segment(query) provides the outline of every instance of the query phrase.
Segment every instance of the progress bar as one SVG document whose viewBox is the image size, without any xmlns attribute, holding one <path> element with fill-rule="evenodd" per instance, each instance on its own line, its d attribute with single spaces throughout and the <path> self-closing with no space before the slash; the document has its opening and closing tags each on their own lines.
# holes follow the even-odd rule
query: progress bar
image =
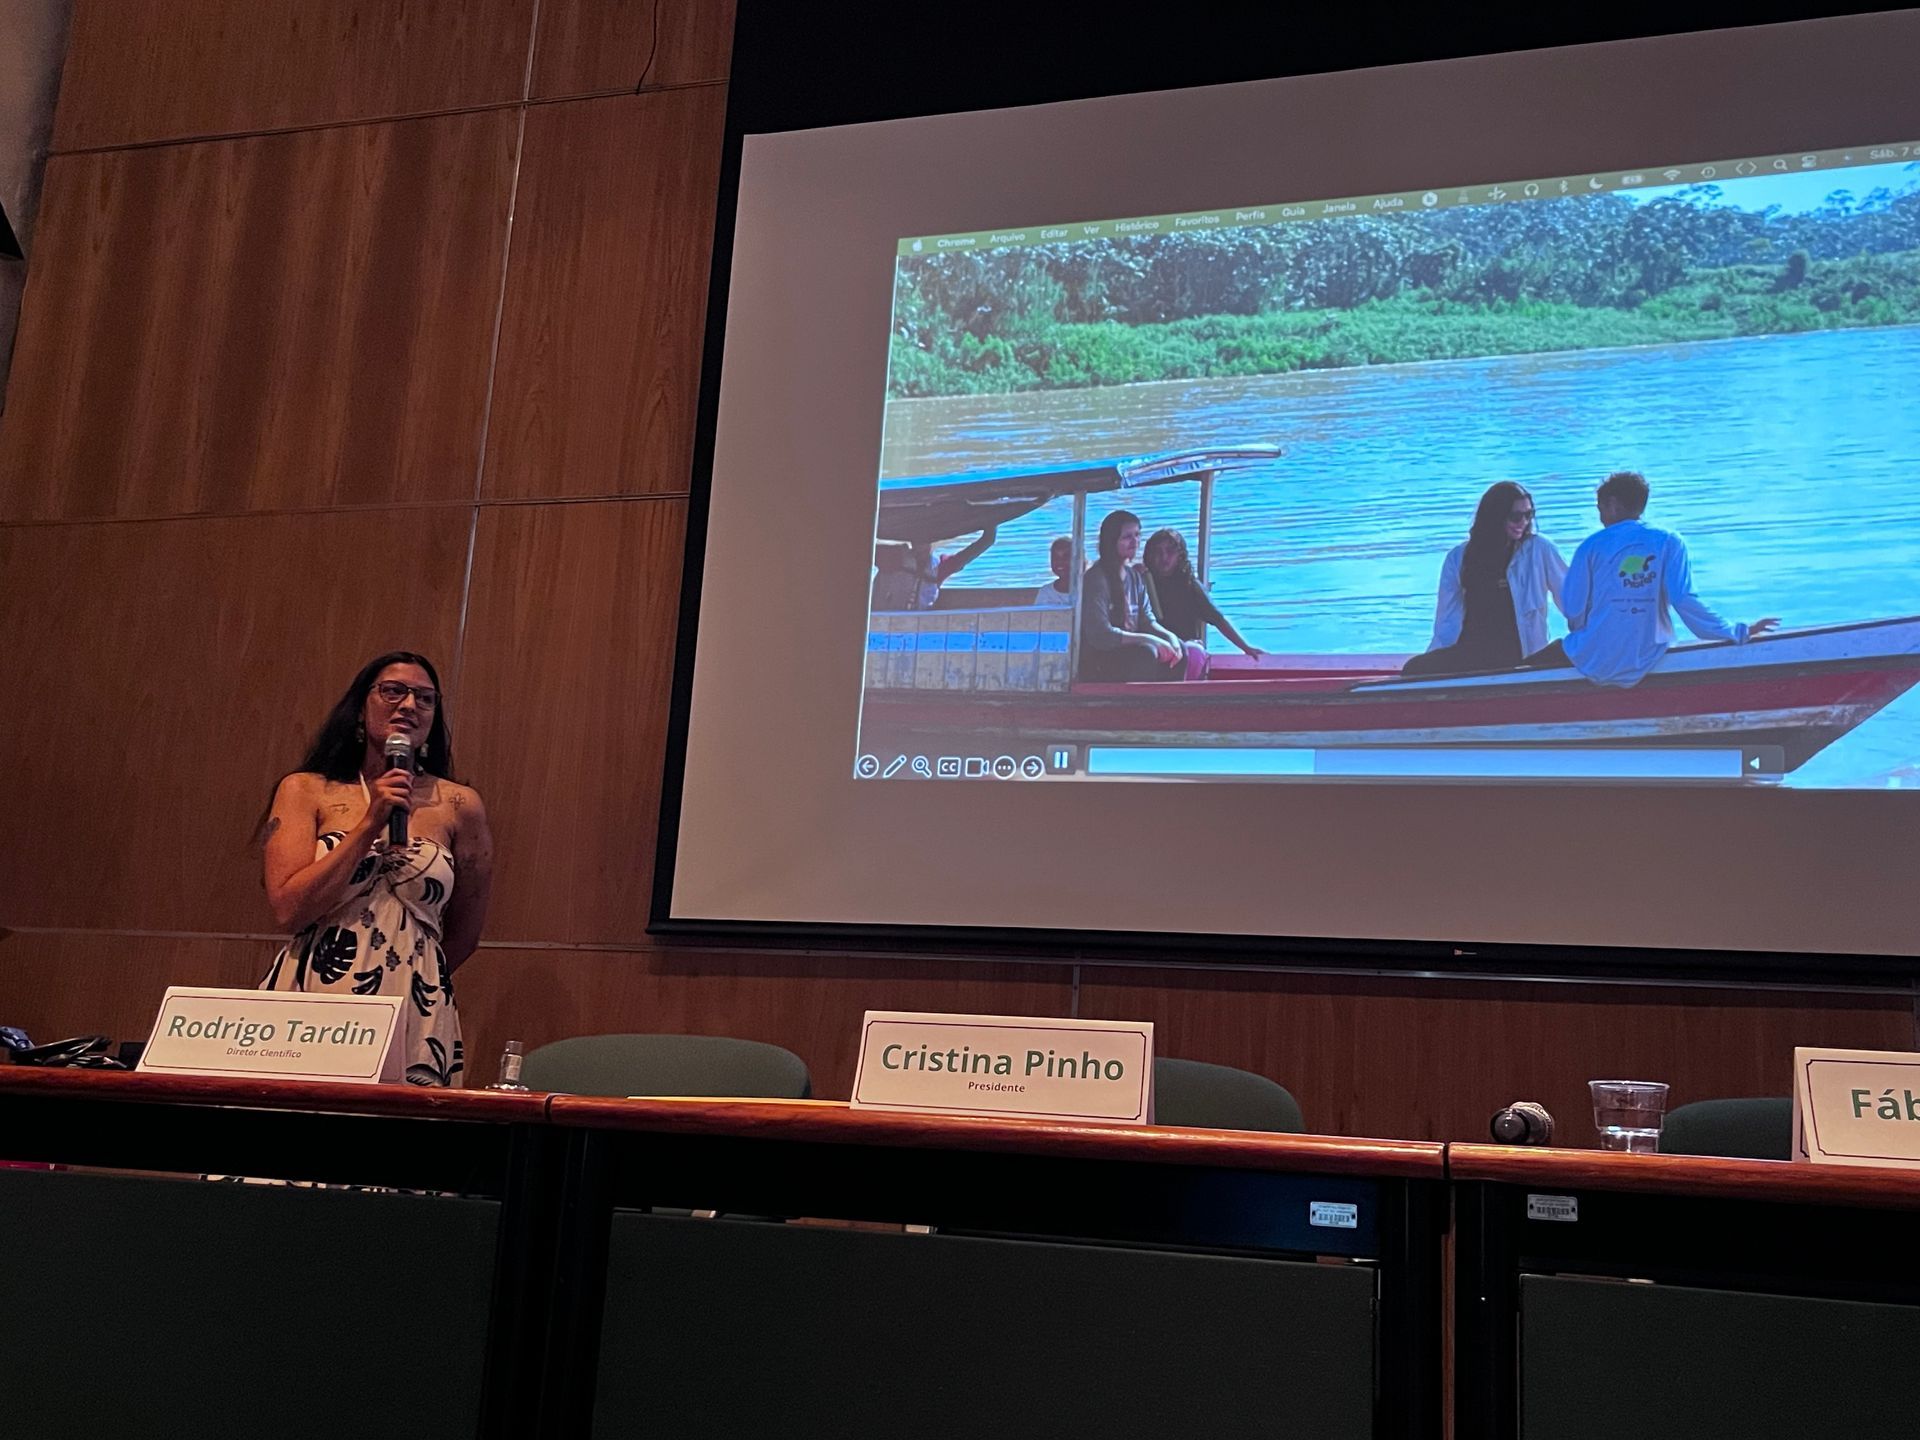
<svg viewBox="0 0 1920 1440">
<path fill-rule="evenodd" d="M 1642 748 L 1358 747 L 1341 749 L 1093 746 L 1087 752 L 1086 773 L 1091 776 L 1266 778 L 1719 780 L 1777 777 L 1784 766 L 1778 747 L 1722 748 Z"/>
</svg>

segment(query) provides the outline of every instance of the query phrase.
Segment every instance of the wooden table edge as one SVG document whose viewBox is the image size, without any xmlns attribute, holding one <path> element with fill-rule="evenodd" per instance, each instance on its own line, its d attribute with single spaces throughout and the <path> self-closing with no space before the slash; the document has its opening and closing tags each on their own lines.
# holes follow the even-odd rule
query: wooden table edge
<svg viewBox="0 0 1920 1440">
<path fill-rule="evenodd" d="M 1440 1180 L 1444 1175 L 1444 1146 L 1438 1142 L 1359 1139 L 1009 1117 L 914 1115 L 852 1109 L 843 1102 L 809 1102 L 616 1099 L 555 1094 L 549 1112 L 553 1124 L 580 1129 L 786 1140 L 803 1143 L 875 1145 L 1229 1168 Z"/>
<path fill-rule="evenodd" d="M 501 1123 L 544 1123 L 549 1098 L 545 1093 L 477 1091 L 411 1085 L 253 1078 L 164 1075 L 139 1072 L 0 1066 L 0 1103 L 14 1096 L 161 1105 L 302 1111 L 406 1118 L 411 1117 Z"/>
<path fill-rule="evenodd" d="M 1780 1161 L 1668 1155 L 1642 1155 L 1563 1149 L 1454 1143 L 1447 1148 L 1447 1173 L 1453 1181 L 1480 1181 L 1549 1190 L 1597 1190 L 1701 1197 L 1920 1209 L 1920 1171 L 1893 1167 L 1856 1167 Z"/>
</svg>

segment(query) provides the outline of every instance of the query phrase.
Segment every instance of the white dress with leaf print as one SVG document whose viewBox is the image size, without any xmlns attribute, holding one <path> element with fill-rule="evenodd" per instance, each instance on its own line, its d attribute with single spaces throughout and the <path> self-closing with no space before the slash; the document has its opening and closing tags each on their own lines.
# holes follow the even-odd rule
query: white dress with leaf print
<svg viewBox="0 0 1920 1440">
<path fill-rule="evenodd" d="M 404 1046 L 405 1077 L 409 1084 L 459 1086 L 464 1065 L 460 1023 L 441 942 L 443 912 L 456 880 L 452 854 L 432 840 L 417 837 L 395 850 L 381 841 L 356 865 L 349 882 L 349 895 L 335 910 L 298 934 L 277 954 L 261 987 L 270 990 L 402 996 L 402 1030 L 393 1043 Z M 343 841 L 343 831 L 319 836 L 316 860 Z"/>
</svg>

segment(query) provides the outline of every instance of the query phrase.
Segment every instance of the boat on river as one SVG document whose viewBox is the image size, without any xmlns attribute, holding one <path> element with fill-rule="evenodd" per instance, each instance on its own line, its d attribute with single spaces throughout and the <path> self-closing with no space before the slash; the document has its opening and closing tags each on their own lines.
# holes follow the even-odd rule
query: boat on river
<svg viewBox="0 0 1920 1440">
<path fill-rule="evenodd" d="M 1743 644 L 1715 641 L 1674 644 L 1650 674 L 1631 687 L 1596 685 L 1568 666 L 1401 678 L 1399 654 L 1215 656 L 1206 680 L 1100 683 L 1077 680 L 1079 577 L 1085 569 L 1087 495 L 1176 483 L 1196 483 L 1201 496 L 1195 574 L 1205 584 L 1214 483 L 1221 477 L 1279 461 L 1276 447 L 1243 445 L 1065 467 L 890 481 L 881 486 L 878 531 L 882 539 L 941 542 L 1007 521 L 1061 496 L 1073 497 L 1074 585 L 1072 607 L 1033 606 L 1031 591 L 947 585 L 933 610 L 870 615 L 863 734 L 963 746 L 989 735 L 1000 745 L 1221 746 L 1313 749 L 1476 747 L 1612 750 L 1641 746 L 1749 751 L 1753 772 L 1769 776 L 1793 771 L 1920 682 L 1920 615 L 1773 632 Z"/>
</svg>

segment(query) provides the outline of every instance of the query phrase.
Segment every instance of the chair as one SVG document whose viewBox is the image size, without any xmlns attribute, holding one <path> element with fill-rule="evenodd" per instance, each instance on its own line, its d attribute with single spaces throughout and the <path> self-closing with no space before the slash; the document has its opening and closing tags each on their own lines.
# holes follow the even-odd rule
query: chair
<svg viewBox="0 0 1920 1440">
<path fill-rule="evenodd" d="M 1792 1100 L 1768 1097 L 1705 1100 L 1679 1106 L 1666 1115 L 1659 1142 L 1659 1152 L 1667 1154 L 1782 1160 L 1791 1159 Z"/>
<path fill-rule="evenodd" d="M 1181 1059 L 1157 1058 L 1154 1063 L 1155 1123 L 1166 1125 L 1282 1133 L 1302 1133 L 1306 1129 L 1300 1106 L 1288 1090 L 1265 1076 L 1232 1067 Z"/>
<path fill-rule="evenodd" d="M 810 1076 L 806 1064 L 794 1053 L 772 1044 L 728 1037 L 667 1034 L 604 1034 L 568 1038 L 539 1047 L 524 1058 L 522 1082 L 534 1090 L 601 1096 L 651 1096 L 804 1099 L 810 1097 Z"/>
</svg>

